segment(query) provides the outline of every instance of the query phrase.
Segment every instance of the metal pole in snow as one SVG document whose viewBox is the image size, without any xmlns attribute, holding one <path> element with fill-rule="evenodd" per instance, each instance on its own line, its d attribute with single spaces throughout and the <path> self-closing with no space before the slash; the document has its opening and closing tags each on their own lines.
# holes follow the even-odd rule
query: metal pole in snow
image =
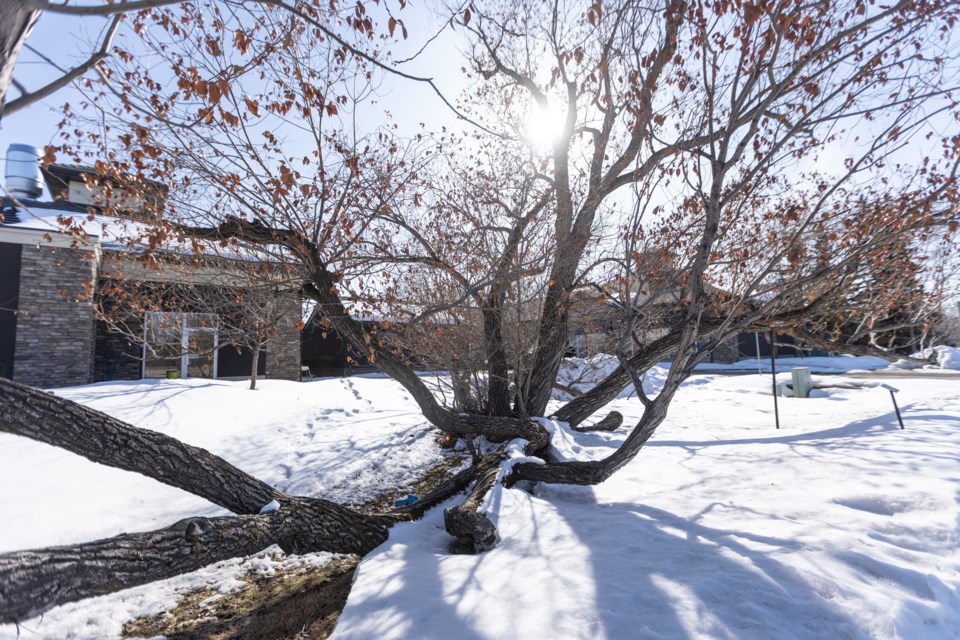
<svg viewBox="0 0 960 640">
<path fill-rule="evenodd" d="M 772 375 L 772 386 L 774 402 L 775 413 L 776 429 L 780 429 L 777 394 L 776 373 L 776 345 L 773 329 L 770 333 L 771 361 Z"/>
<path fill-rule="evenodd" d="M 905 429 L 904 425 L 895 397 L 895 393 L 899 391 L 898 389 L 890 385 L 886 384 L 881 384 L 880 386 L 886 389 L 890 392 L 891 397 L 895 410 L 896 415 L 901 429 Z"/>
<path fill-rule="evenodd" d="M 758 363 L 758 375 L 762 375 L 762 368 L 760 348 L 759 337 L 759 332 L 755 332 L 756 356 Z"/>
</svg>

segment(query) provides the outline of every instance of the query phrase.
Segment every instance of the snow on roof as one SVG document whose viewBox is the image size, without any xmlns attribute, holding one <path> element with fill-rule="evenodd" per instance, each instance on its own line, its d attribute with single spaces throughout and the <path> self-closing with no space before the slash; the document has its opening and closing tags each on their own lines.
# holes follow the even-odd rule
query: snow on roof
<svg viewBox="0 0 960 640">
<path fill-rule="evenodd" d="M 48 235 L 50 241 L 58 240 L 69 242 L 82 239 L 84 235 L 89 242 L 100 246 L 103 250 L 136 254 L 144 251 L 148 247 L 142 240 L 150 233 L 149 223 L 123 217 L 104 215 L 100 207 L 64 202 L 48 202 L 2 198 L 0 205 L 5 212 L 6 221 L 0 222 L 0 235 L 6 228 Z M 185 255 L 193 254 L 193 244 L 190 240 L 181 241 L 175 238 L 167 238 L 161 247 L 164 252 Z M 220 258 L 239 260 L 263 260 L 263 257 L 245 256 L 235 251 L 225 251 L 218 246 L 215 255 Z M 72 235 L 71 228 L 83 233 Z"/>
</svg>

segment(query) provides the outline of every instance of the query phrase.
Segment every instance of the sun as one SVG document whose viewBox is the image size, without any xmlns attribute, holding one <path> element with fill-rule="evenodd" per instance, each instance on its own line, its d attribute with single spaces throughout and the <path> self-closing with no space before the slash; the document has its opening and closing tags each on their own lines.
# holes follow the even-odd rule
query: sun
<svg viewBox="0 0 960 640">
<path fill-rule="evenodd" d="M 550 104 L 542 105 L 534 103 L 525 118 L 522 135 L 529 145 L 536 150 L 545 151 L 551 149 L 560 138 L 563 132 L 567 113 Z"/>
</svg>

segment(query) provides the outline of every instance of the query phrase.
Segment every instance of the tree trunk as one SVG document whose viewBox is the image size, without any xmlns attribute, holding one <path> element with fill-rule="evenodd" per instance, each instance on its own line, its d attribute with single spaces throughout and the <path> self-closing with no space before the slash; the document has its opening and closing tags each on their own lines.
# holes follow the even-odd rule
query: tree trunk
<svg viewBox="0 0 960 640">
<path fill-rule="evenodd" d="M 621 364 L 593 388 L 567 403 L 554 414 L 555 419 L 568 423 L 572 427 L 576 427 L 581 423 L 617 397 L 622 390 L 631 383 L 631 375 Z M 679 345 L 683 330 L 676 330 L 645 346 L 633 354 L 629 359 L 630 366 L 636 371 L 644 372 L 658 362 L 669 356 Z"/>
<path fill-rule="evenodd" d="M 250 390 L 255 390 L 256 386 L 258 369 L 261 352 L 262 342 L 258 337 L 255 343 L 252 355 L 252 363 L 250 377 Z"/>
<path fill-rule="evenodd" d="M 19 54 L 24 43 L 40 16 L 40 10 L 27 8 L 25 0 L 3 0 L 0 4 L 0 118 L 2 118 L 3 107 L 8 89 L 13 79 L 13 73 Z"/>
<path fill-rule="evenodd" d="M 299 554 L 317 551 L 365 554 L 387 539 L 387 520 L 361 515 L 344 508 L 332 510 L 326 501 L 300 498 L 287 498 L 276 512 L 263 515 L 209 518 L 189 518 L 157 531 L 129 534 L 89 543 L 0 555 L 0 622 L 15 622 L 39 615 L 53 606 L 144 584 L 194 570 L 214 562 L 255 553 L 273 544 L 279 545 L 285 552 Z"/>
<path fill-rule="evenodd" d="M 4 379 L 0 379 L 0 430 L 60 447 L 98 463 L 138 473 L 199 496 L 238 514 L 257 514 L 264 505 L 284 497 L 283 493 L 238 469 L 224 460 L 203 449 L 191 446 L 160 433 L 131 426 L 97 411 L 51 394 Z"/>
<path fill-rule="evenodd" d="M 488 384 L 487 411 L 490 416 L 506 416 L 510 414 L 509 372 L 503 339 L 502 324 L 502 298 L 491 297 L 488 301 L 489 309 L 484 310 L 483 314 L 484 322 L 484 332 L 488 365 Z"/>
<path fill-rule="evenodd" d="M 333 275 L 324 270 L 318 270 L 314 275 L 316 286 L 304 287 L 304 293 L 316 301 L 321 312 L 341 337 L 362 353 L 370 353 L 372 363 L 381 371 L 403 386 L 411 395 L 426 419 L 444 432 L 459 436 L 482 435 L 499 440 L 522 438 L 528 440 L 528 454 L 535 453 L 547 445 L 549 438 L 543 427 L 538 424 L 509 416 L 488 416 L 456 413 L 440 405 L 432 393 L 409 364 L 393 353 L 376 342 L 377 338 L 366 333 L 361 324 L 351 319 L 337 294 Z"/>
<path fill-rule="evenodd" d="M 494 485 L 499 469 L 499 456 L 493 465 L 488 460 L 485 469 L 482 464 L 477 466 L 483 469 L 471 491 L 462 504 L 444 509 L 444 521 L 446 531 L 455 538 L 449 548 L 455 553 L 474 553 L 481 548 L 493 546 L 496 541 L 496 529 L 492 522 L 478 511 L 486 494 Z"/>
<path fill-rule="evenodd" d="M 0 621 L 16 621 L 42 612 L 58 604 L 142 584 L 237 555 L 247 555 L 275 543 L 289 553 L 325 551 L 363 555 L 386 540 L 388 526 L 394 519 L 365 515 L 326 500 L 288 496 L 202 449 L 189 446 L 165 435 L 133 426 L 51 394 L 0 378 L 0 430 L 64 448 L 99 463 L 139 473 L 194 494 L 240 514 L 256 514 L 237 517 L 188 519 L 156 532 L 129 534 L 88 544 L 0 555 Z M 277 510 L 259 516 L 265 506 L 275 501 Z"/>
<path fill-rule="evenodd" d="M 556 282 L 548 287 L 542 311 L 537 347 L 530 375 L 525 405 L 530 416 L 541 416 L 545 413 L 562 360 L 567 348 L 569 315 L 570 290 Z"/>
<path fill-rule="evenodd" d="M 211 590 L 201 587 L 182 594 L 173 610 L 135 619 L 124 624 L 121 633 L 122 637 L 151 638 L 161 636 L 171 640 L 196 640 L 256 638 L 299 638 L 322 639 L 330 636 L 349 595 L 360 557 L 346 556 L 321 566 L 304 566 L 278 571 L 270 575 L 244 576 L 240 578 L 246 584 L 238 589 L 213 600 L 207 600 Z"/>
<path fill-rule="evenodd" d="M 476 464 L 459 472 L 436 487 L 417 501 L 411 504 L 396 508 L 384 514 L 386 517 L 396 520 L 408 521 L 415 520 L 423 516 L 428 510 L 464 490 L 489 469 L 497 467 L 502 457 L 502 448 L 498 452 L 486 455 Z"/>
<path fill-rule="evenodd" d="M 509 486 L 520 480 L 525 480 L 564 484 L 592 485 L 601 483 L 633 459 L 666 417 L 668 408 L 674 394 L 680 383 L 679 379 L 668 387 L 666 386 L 644 413 L 640 420 L 626 439 L 616 451 L 602 460 L 562 462 L 539 464 L 524 463 L 515 466 L 511 474 L 505 483 Z"/>
</svg>

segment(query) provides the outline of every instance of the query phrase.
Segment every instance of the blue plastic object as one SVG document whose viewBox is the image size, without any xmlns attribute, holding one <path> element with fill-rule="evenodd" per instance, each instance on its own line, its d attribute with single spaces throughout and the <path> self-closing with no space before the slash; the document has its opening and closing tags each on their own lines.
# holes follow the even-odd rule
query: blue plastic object
<svg viewBox="0 0 960 640">
<path fill-rule="evenodd" d="M 395 507 L 401 507 L 408 506 L 417 502 L 419 499 L 416 495 L 409 494 L 403 498 L 399 499 L 395 501 Z"/>
</svg>

